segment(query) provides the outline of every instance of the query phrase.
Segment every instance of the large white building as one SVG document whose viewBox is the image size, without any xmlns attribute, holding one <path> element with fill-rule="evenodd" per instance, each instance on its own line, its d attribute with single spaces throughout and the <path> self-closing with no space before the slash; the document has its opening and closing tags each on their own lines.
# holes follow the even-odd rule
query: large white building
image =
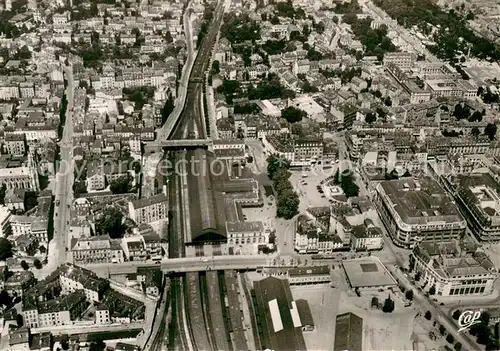
<svg viewBox="0 0 500 351">
<path fill-rule="evenodd" d="M 437 182 L 429 177 L 423 177 L 417 180 L 408 177 L 395 180 L 383 181 L 376 186 L 377 194 L 375 203 L 381 219 L 395 244 L 404 247 L 413 247 L 417 241 L 447 242 L 457 238 L 465 233 L 466 223 L 453 200 L 440 186 Z"/>
<path fill-rule="evenodd" d="M 477 251 L 477 247 L 473 244 L 465 245 L 457 241 L 453 241 L 448 243 L 421 243 L 416 246 L 412 253 L 412 258 L 415 262 L 415 270 L 421 273 L 422 280 L 426 283 L 429 288 L 434 286 L 438 296 L 453 296 L 488 295 L 492 293 L 494 288 L 494 284 L 498 274 L 497 270 L 489 259 L 483 252 Z"/>
<path fill-rule="evenodd" d="M 426 80 L 425 82 L 426 90 L 430 91 L 432 96 L 435 98 L 440 97 L 455 97 L 467 99 L 472 99 L 476 98 L 477 92 L 477 88 L 472 85 L 467 81 L 463 80 L 445 79 L 439 79 L 435 80 Z"/>
</svg>

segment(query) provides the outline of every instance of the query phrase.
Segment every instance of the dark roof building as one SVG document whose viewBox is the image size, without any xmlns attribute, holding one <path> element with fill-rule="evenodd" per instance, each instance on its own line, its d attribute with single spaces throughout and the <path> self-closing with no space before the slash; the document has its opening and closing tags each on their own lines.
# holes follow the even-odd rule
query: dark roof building
<svg viewBox="0 0 500 351">
<path fill-rule="evenodd" d="M 348 312 L 343 314 L 337 315 L 336 320 L 335 336 L 334 345 L 334 351 L 362 351 L 363 327 L 363 319 L 352 313 Z"/>
<path fill-rule="evenodd" d="M 262 349 L 283 350 L 306 350 L 305 342 L 302 333 L 302 325 L 297 307 L 293 300 L 290 288 L 288 281 L 272 277 L 269 277 L 262 280 L 254 282 L 254 286 L 257 308 L 257 315 Z"/>
</svg>

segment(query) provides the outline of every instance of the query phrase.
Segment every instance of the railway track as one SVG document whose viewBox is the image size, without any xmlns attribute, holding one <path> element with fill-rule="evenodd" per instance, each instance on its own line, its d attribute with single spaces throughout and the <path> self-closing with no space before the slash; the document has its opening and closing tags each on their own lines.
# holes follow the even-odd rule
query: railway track
<svg viewBox="0 0 500 351">
<path fill-rule="evenodd" d="M 201 290 L 207 290 L 206 280 L 200 280 L 198 273 L 187 273 L 185 277 L 181 276 L 174 276 L 171 280 L 171 324 L 163 327 L 168 329 L 168 350 L 206 350 L 227 349 L 220 336 L 208 337 L 207 329 L 212 328 L 211 316 L 215 319 L 213 324 L 220 328 L 220 319 L 215 305 L 212 313 L 211 301 L 206 300 L 207 294 L 202 299 Z M 168 139 L 185 139 L 206 138 L 205 121 L 203 110 L 203 86 L 206 72 L 210 65 L 211 53 L 223 16 L 223 1 L 216 6 L 213 20 L 208 33 L 205 37 L 195 60 L 188 85 L 186 98 L 183 110 Z M 188 187 L 188 199 L 183 195 L 181 177 L 175 173 L 168 176 L 169 208 L 169 258 L 185 257 L 185 237 L 191 235 L 184 224 L 184 220 L 191 214 L 189 209 L 188 214 L 184 213 L 183 206 L 184 202 L 190 203 L 189 198 L 193 199 L 201 196 Z M 185 152 L 172 151 L 165 155 L 173 166 L 183 162 L 188 164 L 187 169 L 191 169 L 189 162 L 198 162 L 204 157 L 203 153 L 193 151 Z M 195 189 L 201 192 L 205 189 Z M 220 307 L 220 293 L 219 295 L 219 311 Z"/>
</svg>

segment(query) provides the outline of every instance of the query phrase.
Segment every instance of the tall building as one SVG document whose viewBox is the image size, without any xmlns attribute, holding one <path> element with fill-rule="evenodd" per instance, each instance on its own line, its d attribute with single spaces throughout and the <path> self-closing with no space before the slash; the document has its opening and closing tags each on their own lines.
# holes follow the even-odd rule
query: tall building
<svg viewBox="0 0 500 351">
<path fill-rule="evenodd" d="M 149 223 L 169 218 L 168 217 L 167 204 L 167 197 L 162 193 L 146 199 L 142 199 L 130 202 L 129 203 L 129 217 L 134 220 L 138 224 Z"/>
<path fill-rule="evenodd" d="M 466 222 L 462 216 L 452 198 L 442 189 L 438 183 L 429 177 L 423 177 L 418 180 L 406 177 L 395 180 L 383 181 L 376 186 L 377 194 L 375 203 L 381 219 L 395 244 L 402 247 L 414 247 L 416 242 L 424 241 L 439 242 L 448 242 L 459 237 L 466 232 Z"/>
<path fill-rule="evenodd" d="M 500 241 L 500 184 L 488 173 L 455 175 L 442 177 L 444 184 L 451 192 L 459 204 L 472 232 L 479 240 L 486 241 Z"/>
<path fill-rule="evenodd" d="M 415 270 L 421 273 L 423 282 L 425 282 L 427 287 L 435 286 L 437 296 L 451 296 L 488 295 L 492 293 L 494 288 L 494 283 L 497 278 L 497 270 L 485 253 L 478 251 L 476 245 L 472 244 L 461 243 L 457 241 L 447 243 L 421 243 L 416 246 L 411 254 L 415 262 Z"/>
</svg>

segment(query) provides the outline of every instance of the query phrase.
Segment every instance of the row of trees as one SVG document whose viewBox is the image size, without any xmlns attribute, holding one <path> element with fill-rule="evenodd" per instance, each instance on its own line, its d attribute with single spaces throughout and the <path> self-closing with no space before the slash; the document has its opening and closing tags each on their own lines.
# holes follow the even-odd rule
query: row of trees
<svg viewBox="0 0 500 351">
<path fill-rule="evenodd" d="M 57 129 L 57 133 L 59 138 L 62 138 L 63 134 L 64 126 L 66 118 L 66 112 L 68 103 L 67 98 L 65 92 L 62 98 L 60 106 L 59 115 L 59 123 Z"/>
<path fill-rule="evenodd" d="M 221 36 L 225 38 L 232 44 L 239 44 L 248 41 L 254 43 L 260 39 L 260 27 L 258 23 L 253 20 L 246 14 L 235 15 L 234 13 L 228 13 L 224 15 L 224 21 L 222 25 L 220 30 Z"/>
<path fill-rule="evenodd" d="M 458 103 L 455 107 L 454 110 L 453 115 L 457 120 L 466 119 L 470 122 L 478 122 L 482 121 L 483 116 L 487 113 L 484 109 L 481 111 L 477 111 L 472 112 L 470 108 L 467 104 Z"/>
<path fill-rule="evenodd" d="M 269 74 L 267 78 L 262 80 L 256 86 L 249 84 L 246 88 L 245 92 L 240 82 L 236 80 L 224 80 L 221 85 L 217 87 L 216 92 L 224 95 L 227 103 L 232 104 L 234 99 L 245 97 L 251 100 L 258 100 L 280 98 L 291 98 L 295 97 L 295 93 L 287 89 L 283 86 L 281 84 L 278 77 L 274 74 Z"/>
<path fill-rule="evenodd" d="M 411 1 L 403 0 L 375 0 L 374 3 L 388 13 L 392 18 L 397 20 L 399 24 L 409 28 L 416 26 L 423 29 L 425 26 L 430 33 L 429 26 L 442 28 L 434 35 L 435 46 L 430 48 L 439 58 L 446 59 L 453 62 L 457 62 L 457 57 L 462 55 L 470 50 L 470 55 L 481 59 L 500 60 L 500 50 L 496 45 L 488 39 L 475 34 L 468 26 L 467 21 L 467 17 L 462 17 L 453 10 L 445 12 L 432 0 Z M 461 37 L 461 41 L 456 39 Z"/>
<path fill-rule="evenodd" d="M 349 13 L 343 16 L 343 21 L 351 26 L 354 35 L 358 38 L 365 48 L 365 53 L 368 55 L 376 55 L 381 61 L 385 52 L 392 52 L 396 50 L 395 46 L 387 36 L 388 30 L 386 25 L 382 25 L 376 29 L 372 29 L 371 26 L 372 19 L 370 18 L 359 19 L 356 13 Z"/>
<path fill-rule="evenodd" d="M 276 156 L 272 155 L 267 158 L 268 165 L 267 170 L 268 177 L 272 180 L 277 199 L 277 217 L 286 219 L 290 219 L 297 215 L 300 202 L 298 195 L 294 190 L 289 179 L 290 175 L 289 168 L 289 162 L 286 160 Z"/>
</svg>

